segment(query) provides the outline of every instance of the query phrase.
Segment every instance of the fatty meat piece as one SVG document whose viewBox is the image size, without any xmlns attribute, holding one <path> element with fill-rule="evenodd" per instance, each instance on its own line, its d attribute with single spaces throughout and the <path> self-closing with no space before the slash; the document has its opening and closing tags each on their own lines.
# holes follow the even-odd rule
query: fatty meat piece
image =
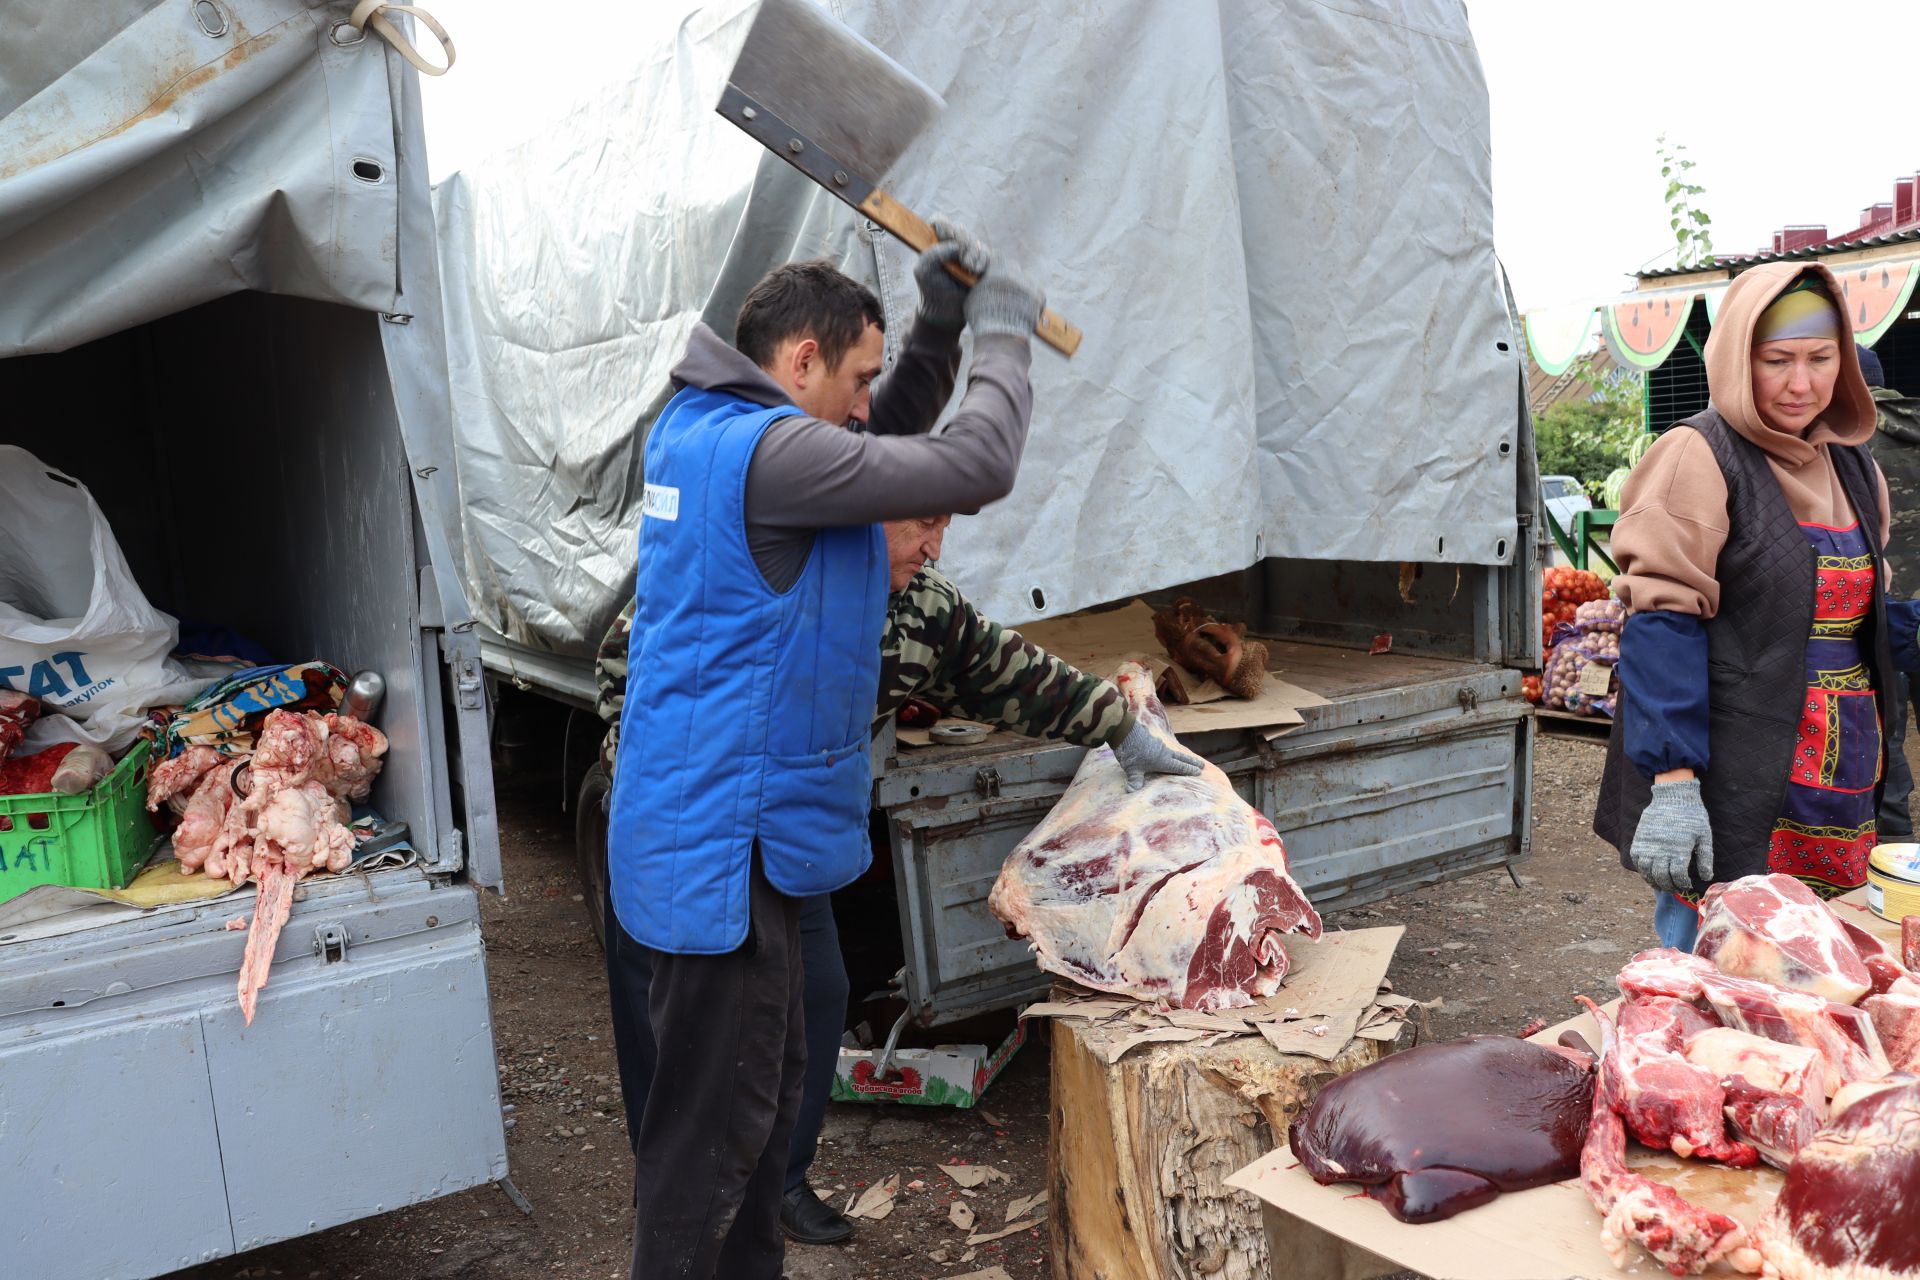
<svg viewBox="0 0 1920 1280">
<path fill-rule="evenodd" d="M 1567 1179 L 1577 1172 L 1594 1087 L 1591 1066 L 1551 1048 L 1508 1037 L 1483 1035 L 1427 1044 L 1388 1057 L 1330 1083 L 1289 1127 L 1292 1153 L 1319 1183 L 1355 1182 L 1402 1222 L 1419 1223 L 1444 1219 L 1491 1200 L 1500 1193 Z"/>
<path fill-rule="evenodd" d="M 1730 1126 L 1742 1140 L 1756 1149 L 1763 1160 L 1777 1169 L 1788 1170 L 1800 1150 L 1820 1128 L 1825 1111 L 1825 1098 L 1811 1104 L 1804 1096 L 1764 1088 L 1736 1075 L 1723 1081 L 1726 1092 L 1725 1112 Z"/>
<path fill-rule="evenodd" d="M 1818 1051 L 1808 1046 L 1782 1043 L 1729 1027 L 1715 1026 L 1692 1035 L 1684 1042 L 1685 1059 L 1723 1081 L 1737 1077 L 1765 1091 L 1795 1095 L 1808 1105 L 1819 1109 L 1822 1115 L 1831 1091 L 1825 1085 L 1825 1061 Z"/>
<path fill-rule="evenodd" d="M 1625 997 L 1662 996 L 1693 1002 L 1704 1001 L 1700 975 L 1717 972 L 1710 963 L 1692 954 L 1669 948 L 1660 948 L 1641 952 L 1635 955 L 1616 977 L 1616 982 Z"/>
<path fill-rule="evenodd" d="M 1920 1073 L 1920 997 L 1891 992 L 1886 994 L 1869 996 L 1859 1006 L 1870 1018 L 1890 1066 L 1896 1071 Z"/>
<path fill-rule="evenodd" d="M 147 808 L 151 812 L 157 812 L 160 806 L 176 795 L 190 795 L 209 772 L 222 762 L 223 757 L 211 746 L 197 744 L 186 747 L 181 753 L 154 765 L 149 774 Z"/>
<path fill-rule="evenodd" d="M 1778 873 L 1750 876 L 1711 886 L 1701 901 L 1699 932 L 1693 952 L 1729 976 L 1747 978 L 1810 994 L 1842 1004 L 1852 1004 L 1872 989 L 1872 980 L 1856 946 L 1834 914 L 1799 879 Z"/>
<path fill-rule="evenodd" d="M 1097 989 L 1199 1010 L 1244 1007 L 1278 990 L 1290 964 L 1282 939 L 1293 931 L 1319 937 L 1322 921 L 1288 871 L 1285 848 L 1267 817 L 1241 798 L 1220 768 L 1208 763 L 1200 776 L 1155 776 L 1131 793 L 1109 747 L 1089 750 L 1062 799 L 1009 855 L 990 894 L 989 905 L 1011 936 L 1029 939 L 1042 968 Z M 1177 745 L 1147 670 L 1126 662 L 1115 678 L 1138 722 L 1169 745 Z"/>
<path fill-rule="evenodd" d="M 1700 975 L 1703 992 L 1724 1024 L 1782 1043 L 1797 1044 L 1817 1049 L 1826 1061 L 1826 1087 L 1831 1091 L 1848 1082 L 1881 1079 L 1891 1070 L 1870 1016 L 1860 1008 L 1825 1000 L 1803 991 L 1789 990 L 1746 979 L 1713 973 Z"/>
<path fill-rule="evenodd" d="M 1725 1094 L 1718 1073 L 1689 1061 L 1682 1053 L 1688 1039 L 1718 1028 L 1711 1019 L 1686 1001 L 1656 996 L 1628 1000 L 1618 1010 L 1617 1039 L 1612 1062 L 1617 1109 L 1630 1131 L 1640 1142 L 1657 1149 L 1670 1149 L 1683 1158 L 1695 1156 L 1739 1167 L 1755 1164 L 1759 1156 L 1752 1147 L 1726 1137 Z"/>
<path fill-rule="evenodd" d="M 1920 1161 L 1920 1080 L 1905 1078 L 1850 1087 L 1837 1097 L 1834 1116 L 1803 1148 L 1789 1170 L 1781 1194 L 1757 1224 L 1754 1240 L 1766 1258 L 1765 1275 L 1780 1280 L 1913 1280 L 1920 1275 Z"/>
<path fill-rule="evenodd" d="M 1636 1245 L 1653 1255 L 1673 1276 L 1697 1274 L 1724 1258 L 1737 1270 L 1751 1274 L 1760 1271 L 1761 1257 L 1748 1243 L 1744 1228 L 1736 1220 L 1691 1203 L 1671 1187 L 1634 1172 L 1625 1163 L 1627 1129 L 1622 1116 L 1626 1101 L 1621 1092 L 1620 1039 L 1611 1018 L 1594 1003 L 1581 997 L 1601 1027 L 1602 1049 L 1588 1127 L 1580 1155 L 1581 1184 L 1602 1217 L 1602 1245 L 1616 1266 L 1625 1268 Z"/>
<path fill-rule="evenodd" d="M 1869 974 L 1872 995 L 1880 995 L 1892 992 L 1920 998 L 1920 976 L 1913 973 L 1904 965 L 1894 948 L 1874 934 L 1842 918 L 1840 923 L 1860 954 Z"/>
</svg>

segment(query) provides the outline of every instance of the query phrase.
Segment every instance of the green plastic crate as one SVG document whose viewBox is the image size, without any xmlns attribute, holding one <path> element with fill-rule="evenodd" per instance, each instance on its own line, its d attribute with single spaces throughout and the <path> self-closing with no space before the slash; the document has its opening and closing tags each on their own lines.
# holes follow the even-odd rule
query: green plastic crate
<svg viewBox="0 0 1920 1280">
<path fill-rule="evenodd" d="M 147 861 L 157 833 L 144 807 L 147 795 L 146 764 L 150 747 L 143 739 L 90 791 L 77 797 L 55 794 L 0 796 L 0 903 L 31 889 L 48 884 L 90 888 L 124 888 Z"/>
</svg>

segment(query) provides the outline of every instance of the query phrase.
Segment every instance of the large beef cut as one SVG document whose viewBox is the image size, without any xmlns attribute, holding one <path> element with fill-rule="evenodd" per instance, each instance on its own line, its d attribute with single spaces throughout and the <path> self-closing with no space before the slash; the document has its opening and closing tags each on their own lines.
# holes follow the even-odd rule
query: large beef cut
<svg viewBox="0 0 1920 1280">
<path fill-rule="evenodd" d="M 1920 1275 L 1920 1082 L 1908 1077 L 1845 1089 L 1836 1099 L 1836 1113 L 1799 1152 L 1778 1199 L 1762 1218 L 1753 1235 L 1766 1258 L 1766 1275 L 1784 1280 L 1812 1280 L 1843 1276 L 1847 1280 L 1909 1280 Z"/>
<path fill-rule="evenodd" d="M 1753 1147 L 1726 1137 L 1725 1091 L 1716 1072 L 1688 1060 L 1684 1050 L 1689 1037 L 1717 1028 L 1713 1020 L 1690 1004 L 1670 997 L 1652 996 L 1626 1002 L 1619 1010 L 1612 1086 L 1619 1100 L 1618 1110 L 1633 1135 L 1648 1146 L 1738 1166 L 1754 1165 L 1759 1157 Z"/>
<path fill-rule="evenodd" d="M 1498 1036 L 1473 1036 L 1425 1045 L 1394 1055 L 1331 1082 L 1289 1127 L 1292 1153 L 1319 1183 L 1355 1182 L 1403 1222 L 1420 1223 L 1449 1217 L 1491 1200 L 1502 1191 L 1519 1190 L 1569 1178 L 1578 1171 L 1593 1089 L 1591 1063 L 1526 1041 Z"/>
<path fill-rule="evenodd" d="M 1842 1004 L 1851 1004 L 1872 989 L 1872 980 L 1855 944 L 1832 912 L 1801 881 L 1781 873 L 1750 876 L 1711 886 L 1701 901 L 1699 934 L 1693 951 L 1723 973 L 1809 993 Z"/>
<path fill-rule="evenodd" d="M 1634 1244 L 1646 1249 L 1674 1275 L 1697 1274 L 1715 1261 L 1726 1259 L 1739 1270 L 1753 1274 L 1761 1267 L 1757 1256 L 1748 1243 L 1744 1228 L 1736 1220 L 1689 1202 L 1671 1187 L 1634 1172 L 1625 1163 L 1627 1130 L 1624 1120 L 1628 1100 L 1622 1089 L 1621 1041 L 1610 1017 L 1582 996 L 1602 1031 L 1602 1053 L 1588 1127 L 1579 1166 L 1584 1189 L 1602 1217 L 1602 1243 L 1615 1265 L 1625 1267 Z"/>
<path fill-rule="evenodd" d="M 1210 763 L 1199 776 L 1155 776 L 1131 793 L 1109 747 L 1089 751 L 1063 798 L 1006 859 L 988 902 L 1011 936 L 1029 938 L 1042 968 L 1094 988 L 1194 1009 L 1243 1007 L 1278 990 L 1290 963 L 1281 939 L 1292 931 L 1318 937 L 1322 921 L 1289 873 L 1284 846 L 1269 820 L 1237 794 L 1224 773 Z M 1169 745 L 1177 745 L 1146 668 L 1127 662 L 1115 677 L 1137 721 Z"/>
<path fill-rule="evenodd" d="M 1860 1008 L 1823 999 L 1803 991 L 1789 990 L 1765 983 L 1716 973 L 1701 974 L 1700 987 L 1723 1024 L 1783 1043 L 1803 1045 L 1818 1050 L 1826 1061 L 1826 1086 L 1830 1091 L 1847 1082 L 1881 1079 L 1891 1070 L 1870 1015 Z"/>
</svg>

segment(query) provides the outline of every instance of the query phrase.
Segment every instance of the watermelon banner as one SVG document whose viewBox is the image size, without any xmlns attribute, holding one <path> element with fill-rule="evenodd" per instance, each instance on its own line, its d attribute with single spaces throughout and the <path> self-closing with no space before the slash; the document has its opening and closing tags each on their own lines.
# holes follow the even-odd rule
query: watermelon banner
<svg viewBox="0 0 1920 1280">
<path fill-rule="evenodd" d="M 1625 366 L 1642 371 L 1652 370 L 1664 363 L 1682 337 L 1698 291 L 1689 289 L 1633 294 L 1601 308 L 1605 337 L 1616 359 Z"/>
<path fill-rule="evenodd" d="M 1565 372 L 1586 348 L 1593 331 L 1597 308 L 1590 302 L 1530 310 L 1523 318 L 1529 353 L 1536 364 L 1546 373 L 1556 377 Z"/>
<path fill-rule="evenodd" d="M 1840 282 L 1856 342 L 1872 347 L 1902 314 L 1920 276 L 1920 258 L 1894 262 L 1875 262 L 1831 268 Z"/>
</svg>

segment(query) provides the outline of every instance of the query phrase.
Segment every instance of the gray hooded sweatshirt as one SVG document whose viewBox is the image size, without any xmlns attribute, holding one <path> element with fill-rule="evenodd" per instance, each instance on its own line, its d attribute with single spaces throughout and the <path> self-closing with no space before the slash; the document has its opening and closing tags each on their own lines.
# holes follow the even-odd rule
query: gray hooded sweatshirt
<svg viewBox="0 0 1920 1280">
<path fill-rule="evenodd" d="M 868 428 L 862 433 L 803 414 L 780 418 L 764 433 L 749 467 L 745 496 L 747 545 L 770 587 L 782 592 L 798 580 L 819 528 L 974 511 L 1005 496 L 1013 487 L 1031 413 L 1030 346 L 1025 338 L 997 335 L 977 337 L 965 395 L 955 415 L 940 436 L 927 435 L 953 392 L 960 360 L 959 334 L 916 319 L 898 360 L 873 386 Z M 689 385 L 733 395 L 768 408 L 792 403 L 788 394 L 763 370 L 701 323 L 671 375 L 676 389 Z"/>
</svg>

